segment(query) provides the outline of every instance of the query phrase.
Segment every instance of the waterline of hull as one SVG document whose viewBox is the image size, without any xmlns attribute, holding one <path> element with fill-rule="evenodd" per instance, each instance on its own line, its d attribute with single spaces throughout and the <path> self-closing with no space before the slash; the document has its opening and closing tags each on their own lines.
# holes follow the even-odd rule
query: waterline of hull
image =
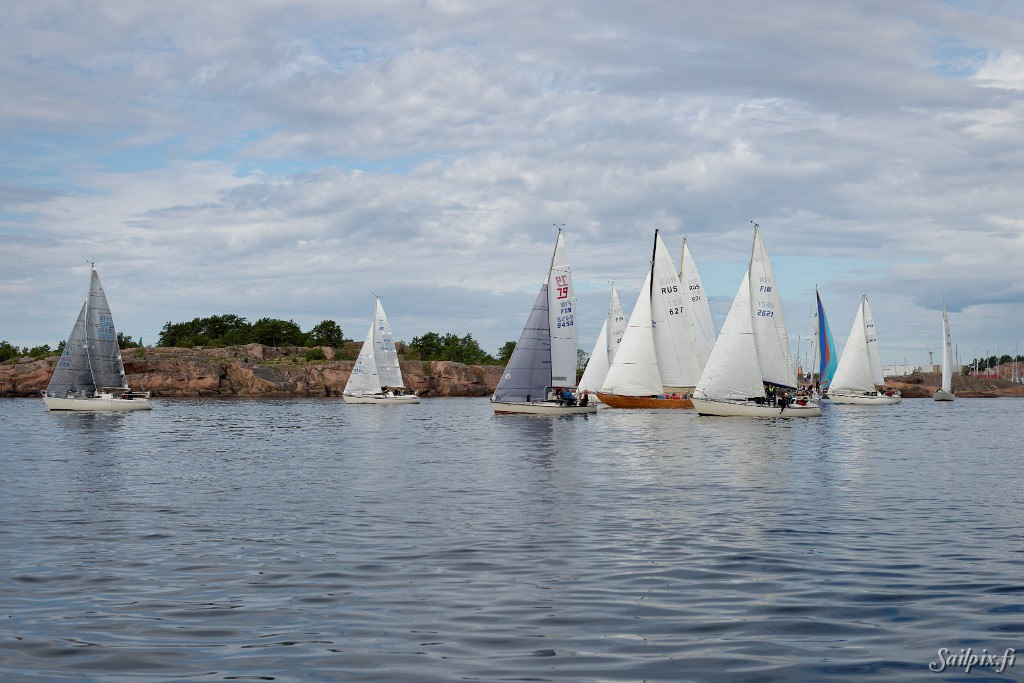
<svg viewBox="0 0 1024 683">
<path fill-rule="evenodd" d="M 44 396 L 44 402 L 50 411 L 123 411 L 152 410 L 152 405 L 147 398 L 134 398 L 130 399 L 112 398 L 64 398 Z"/>
<path fill-rule="evenodd" d="M 569 415 L 597 413 L 597 406 L 592 404 L 585 406 L 566 406 L 554 401 L 522 402 L 501 402 L 492 400 L 491 404 L 493 411 L 497 414 L 523 414 L 546 415 Z"/>
<path fill-rule="evenodd" d="M 816 417 L 821 415 L 820 405 L 813 403 L 809 403 L 803 406 L 794 404 L 783 409 L 777 406 L 772 406 L 747 402 L 721 401 L 693 398 L 692 403 L 700 416 L 721 416 L 779 418 Z"/>
</svg>

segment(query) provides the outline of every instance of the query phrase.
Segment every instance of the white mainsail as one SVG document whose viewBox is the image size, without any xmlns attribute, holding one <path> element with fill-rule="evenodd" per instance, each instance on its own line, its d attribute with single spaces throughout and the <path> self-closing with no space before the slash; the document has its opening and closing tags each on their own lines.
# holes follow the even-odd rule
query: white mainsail
<svg viewBox="0 0 1024 683">
<path fill-rule="evenodd" d="M 689 304 L 696 326 L 696 333 L 694 343 L 696 351 L 701 360 L 702 367 L 706 363 L 716 339 L 717 334 L 708 299 L 705 295 L 703 284 L 690 248 L 685 238 L 683 239 L 679 276 L 680 281 L 684 288 L 684 294 L 689 295 Z"/>
<path fill-rule="evenodd" d="M 750 273 L 747 269 L 732 305 L 694 392 L 695 397 L 713 400 L 743 400 L 764 395 L 762 373 L 752 319 L 750 292 Z"/>
<path fill-rule="evenodd" d="M 796 388 L 796 374 L 790 350 L 782 302 L 771 261 L 768 256 L 758 228 L 756 224 L 749 268 L 752 311 L 752 321 L 762 375 L 765 382 L 785 387 Z"/>
<path fill-rule="evenodd" d="M 863 311 L 863 316 L 865 331 L 865 340 L 869 357 L 872 376 L 873 381 L 875 385 L 884 385 L 885 383 L 881 360 L 880 347 L 878 342 L 877 333 L 873 316 L 866 295 L 862 297 Z"/>
<path fill-rule="evenodd" d="M 602 386 L 606 375 L 620 344 L 626 328 L 626 324 L 621 305 L 614 284 L 612 284 L 609 310 L 578 386 L 579 394 L 586 390 L 592 394 L 600 390 Z"/>
<path fill-rule="evenodd" d="M 699 379 L 706 358 L 701 358 L 696 350 L 697 336 L 697 324 L 692 314 L 688 299 L 684 294 L 676 268 L 658 232 L 656 230 L 652 266 L 650 300 L 654 345 L 662 386 L 676 388 L 693 387 Z M 664 389 L 660 388 L 656 393 L 660 393 Z"/>
<path fill-rule="evenodd" d="M 391 330 L 379 297 L 377 297 L 373 330 L 374 359 L 380 384 L 383 387 L 400 388 L 404 387 L 399 361 Z"/>
<path fill-rule="evenodd" d="M 368 394 L 376 394 L 382 392 L 382 386 L 379 376 L 374 351 L 374 334 L 376 326 L 376 321 L 371 324 L 359 354 L 354 365 L 343 393 L 351 395 Z"/>
<path fill-rule="evenodd" d="M 570 266 L 566 252 L 563 235 L 559 230 L 547 279 L 548 291 L 548 304 L 551 356 L 551 385 L 555 387 L 576 387 L 578 329 L 575 314 L 576 302 Z"/>
<path fill-rule="evenodd" d="M 599 390 L 610 366 L 609 359 L 610 353 L 608 347 L 608 321 L 604 320 L 599 335 L 579 383 L 578 390 L 582 395 L 583 390 L 593 393 Z"/>
<path fill-rule="evenodd" d="M 867 297 L 862 297 L 853 325 L 829 388 L 830 392 L 864 393 L 876 391 L 876 382 L 868 347 L 868 336 L 865 322 Z"/>
<path fill-rule="evenodd" d="M 608 328 L 606 338 L 608 363 L 610 364 L 613 360 L 624 335 L 627 323 L 615 286 L 613 281 L 611 288 L 611 296 L 607 321 Z"/>
<path fill-rule="evenodd" d="M 652 276 L 649 270 L 629 320 L 624 336 L 605 378 L 600 392 L 628 396 L 649 396 L 659 394 L 664 391 L 656 353 L 652 328 L 651 289 Z"/>
<path fill-rule="evenodd" d="M 942 312 L 943 355 L 942 364 L 942 382 L 941 389 L 946 392 L 952 392 L 952 377 L 953 363 L 951 337 L 946 309 L 943 301 Z"/>
</svg>

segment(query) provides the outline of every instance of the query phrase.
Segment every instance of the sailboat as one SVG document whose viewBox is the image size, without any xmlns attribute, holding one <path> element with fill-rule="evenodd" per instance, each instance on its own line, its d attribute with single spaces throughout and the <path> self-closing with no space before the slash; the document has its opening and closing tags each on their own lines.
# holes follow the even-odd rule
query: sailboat
<svg viewBox="0 0 1024 683">
<path fill-rule="evenodd" d="M 94 265 L 92 263 L 89 292 L 44 394 L 44 402 L 50 410 L 105 411 L 151 410 L 150 392 L 132 392 L 127 382 L 111 312 Z"/>
<path fill-rule="evenodd" d="M 575 312 L 576 305 L 570 266 L 566 253 L 563 235 L 559 230 L 549 269 L 520 337 L 491 399 L 492 408 L 497 414 L 516 413 L 554 415 L 593 413 L 597 411 L 597 404 L 576 405 L 557 398 L 556 389 L 571 389 L 576 383 L 578 327 Z"/>
<path fill-rule="evenodd" d="M 344 402 L 351 404 L 415 404 L 420 402 L 419 398 L 405 387 L 391 330 L 378 295 L 377 297 L 374 317 L 343 393 Z"/>
<path fill-rule="evenodd" d="M 772 401 L 766 398 L 766 393 L 791 392 L 796 391 L 796 373 L 790 351 L 782 303 L 771 263 L 755 222 L 753 243 L 748 268 L 698 383 L 692 401 L 699 415 L 769 417 L 809 417 L 822 415 L 818 402 L 805 397 Z"/>
<path fill-rule="evenodd" d="M 699 378 L 713 344 L 693 313 L 694 296 L 698 302 L 703 300 L 698 274 L 695 295 L 690 295 L 680 281 L 675 265 L 656 229 L 650 266 L 625 332 L 622 343 L 610 367 L 598 396 L 603 403 L 613 408 L 644 408 L 681 409 L 694 407 L 688 396 Z"/>
<path fill-rule="evenodd" d="M 851 331 L 829 388 L 829 399 L 834 403 L 872 405 L 887 405 L 900 403 L 901 399 L 899 392 L 894 390 L 879 391 L 878 387 L 885 384 L 881 363 L 879 347 L 873 316 L 866 296 L 862 296 L 861 304 L 855 317 Z"/>
<path fill-rule="evenodd" d="M 934 393 L 933 397 L 935 401 L 953 401 L 955 396 L 952 390 L 952 379 L 953 363 L 951 337 L 949 328 L 947 312 L 943 301 L 942 310 L 942 327 L 943 345 L 942 368 L 942 381 L 941 388 Z"/>
<path fill-rule="evenodd" d="M 611 297 L 607 316 L 605 320 L 578 386 L 578 390 L 581 394 L 584 390 L 588 391 L 592 401 L 597 400 L 597 392 L 601 387 L 623 337 L 626 327 L 626 321 L 614 283 L 611 284 Z"/>
<path fill-rule="evenodd" d="M 816 299 L 816 323 L 814 331 L 813 356 L 818 377 L 815 387 L 819 396 L 824 395 L 833 378 L 837 365 L 836 346 L 825 313 L 819 292 L 816 287 L 815 295 Z"/>
</svg>

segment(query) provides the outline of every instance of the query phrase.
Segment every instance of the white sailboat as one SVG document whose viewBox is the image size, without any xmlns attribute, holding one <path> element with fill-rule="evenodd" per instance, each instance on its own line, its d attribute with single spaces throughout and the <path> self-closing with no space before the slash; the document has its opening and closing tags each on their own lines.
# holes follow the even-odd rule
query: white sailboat
<svg viewBox="0 0 1024 683">
<path fill-rule="evenodd" d="M 942 327 L 943 345 L 942 368 L 942 381 L 941 388 L 934 393 L 933 397 L 935 401 L 953 401 L 955 396 L 952 390 L 952 382 L 953 362 L 951 338 L 949 327 L 948 318 L 945 306 L 943 301 L 942 310 Z"/>
<path fill-rule="evenodd" d="M 626 320 L 614 283 L 611 284 L 611 297 L 607 316 L 605 320 L 578 386 L 578 390 L 581 394 L 584 390 L 588 391 L 591 401 L 597 400 L 597 393 L 600 389 L 621 342 L 626 328 Z"/>
<path fill-rule="evenodd" d="M 419 398 L 412 392 L 405 388 L 390 326 L 378 296 L 376 300 L 375 315 L 347 383 L 343 393 L 344 402 L 351 404 L 414 404 L 420 402 Z"/>
<path fill-rule="evenodd" d="M 900 403 L 901 399 L 899 392 L 891 389 L 882 391 L 878 389 L 885 384 L 875 326 L 868 301 L 866 296 L 862 296 L 861 304 L 855 317 L 851 331 L 829 388 L 829 398 L 833 403 L 871 405 L 888 405 Z"/>
<path fill-rule="evenodd" d="M 802 417 L 821 416 L 819 404 L 805 396 L 791 400 L 773 401 L 766 398 L 766 385 L 774 393 L 796 391 L 796 373 L 790 353 L 782 302 L 771 265 L 756 223 L 748 268 L 698 383 L 692 401 L 699 415 L 769 417 Z"/>
<path fill-rule="evenodd" d="M 571 405 L 557 399 L 554 390 L 559 389 L 571 389 L 576 383 L 577 349 L 578 329 L 575 314 L 576 305 L 570 267 L 561 230 L 559 230 L 547 277 L 543 284 L 520 337 L 491 399 L 491 404 L 495 414 L 515 413 L 559 415 L 597 412 L 597 404 Z"/>
<path fill-rule="evenodd" d="M 656 230 L 650 267 L 626 329 L 620 349 L 610 367 L 598 396 L 603 403 L 615 408 L 649 408 L 672 409 L 693 408 L 689 395 L 700 376 L 712 345 L 703 326 L 693 308 L 695 295 L 698 302 L 703 300 L 701 287 L 697 284 L 696 295 L 690 294 L 680 281 L 675 266 L 660 236 Z"/>
<path fill-rule="evenodd" d="M 149 392 L 132 392 L 128 386 L 111 312 L 94 265 L 91 270 L 89 293 L 67 341 L 63 352 L 44 394 L 44 402 L 50 410 L 99 411 L 127 411 L 152 409 Z"/>
</svg>

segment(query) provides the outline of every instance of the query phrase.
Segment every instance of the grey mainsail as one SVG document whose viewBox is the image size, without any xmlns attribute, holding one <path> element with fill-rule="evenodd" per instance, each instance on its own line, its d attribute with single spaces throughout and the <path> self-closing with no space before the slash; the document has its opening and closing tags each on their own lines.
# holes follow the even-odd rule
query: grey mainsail
<svg viewBox="0 0 1024 683">
<path fill-rule="evenodd" d="M 83 397 L 93 395 L 95 388 L 89 358 L 86 321 L 87 313 L 87 302 L 85 302 L 66 342 L 65 347 L 46 390 L 46 395 L 62 397 L 72 395 Z"/>
<path fill-rule="evenodd" d="M 374 359 L 376 363 L 380 383 L 382 387 L 401 388 L 405 386 L 401 373 L 399 360 L 393 338 L 391 329 L 378 296 L 376 303 L 373 340 L 374 348 Z"/>
<path fill-rule="evenodd" d="M 92 269 L 89 297 L 89 309 L 87 315 L 87 325 L 90 345 L 89 356 L 92 369 L 93 379 L 97 388 L 128 388 L 116 333 L 110 309 L 96 271 Z"/>
<path fill-rule="evenodd" d="M 546 282 L 542 286 L 526 324 L 494 393 L 494 400 L 502 402 L 524 402 L 528 400 L 545 400 L 551 385 L 551 350 L 548 296 L 548 286 Z"/>
</svg>

